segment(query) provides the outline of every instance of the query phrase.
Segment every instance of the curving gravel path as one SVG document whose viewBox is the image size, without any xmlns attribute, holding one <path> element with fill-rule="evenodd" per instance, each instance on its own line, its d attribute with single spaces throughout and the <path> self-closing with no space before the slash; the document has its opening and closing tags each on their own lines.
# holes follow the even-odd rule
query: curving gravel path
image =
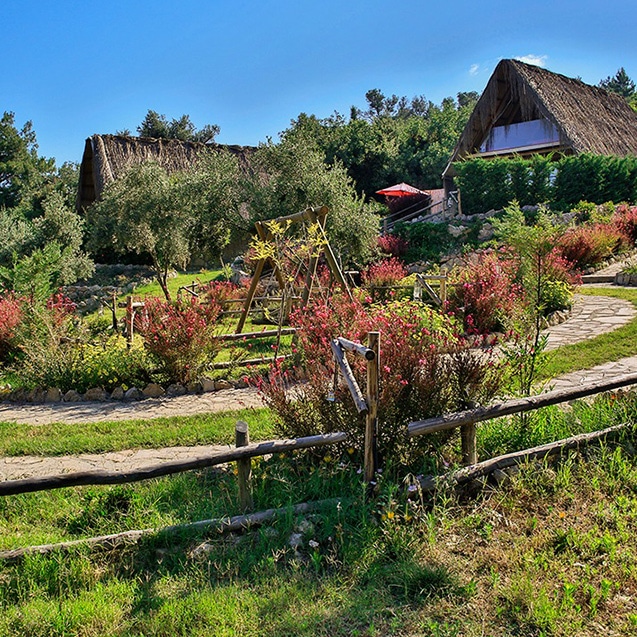
<svg viewBox="0 0 637 637">
<path fill-rule="evenodd" d="M 182 416 L 264 406 L 256 388 L 224 390 L 207 394 L 145 400 L 133 403 L 61 403 L 38 405 L 18 405 L 7 403 L 0 404 L 0 422 L 39 424 L 58 422 L 76 423 L 138 419 L 150 419 L 169 416 Z M 100 469 L 108 470 L 129 469 L 160 463 L 167 460 L 201 457 L 220 446 L 199 446 L 156 449 L 128 450 L 119 452 L 60 457 L 0 457 L 0 481 L 70 472 Z M 562 324 L 549 329 L 549 349 L 595 337 L 599 334 L 612 331 L 631 321 L 637 315 L 637 311 L 632 303 L 615 298 L 577 295 L 571 317 Z M 587 370 L 571 373 L 550 383 L 556 389 L 637 371 L 637 355 Z"/>
<path fill-rule="evenodd" d="M 141 419 L 145 420 L 173 416 L 185 416 L 264 406 L 256 388 L 251 387 L 244 389 L 232 389 L 215 391 L 198 395 L 194 394 L 170 398 L 151 398 L 140 401 L 128 402 L 113 401 L 68 403 L 30 404 L 0 403 L 0 422 L 13 422 L 25 424 L 47 424 L 59 422 L 76 423 L 115 421 Z"/>
</svg>

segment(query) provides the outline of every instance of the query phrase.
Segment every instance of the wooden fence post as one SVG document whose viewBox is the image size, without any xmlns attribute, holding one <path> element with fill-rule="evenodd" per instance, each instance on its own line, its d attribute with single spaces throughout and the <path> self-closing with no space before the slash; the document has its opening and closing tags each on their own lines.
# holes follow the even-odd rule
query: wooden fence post
<svg viewBox="0 0 637 637">
<path fill-rule="evenodd" d="M 413 301 L 422 301 L 422 288 L 423 290 L 422 281 L 422 277 L 417 272 L 414 286 L 413 297 Z"/>
<path fill-rule="evenodd" d="M 118 326 L 118 322 L 116 313 L 117 305 L 117 296 L 116 292 L 113 292 L 112 299 L 112 305 L 110 309 L 112 310 L 112 325 L 113 333 L 117 335 Z"/>
<path fill-rule="evenodd" d="M 133 340 L 134 310 L 133 305 L 133 298 L 130 294 L 126 299 L 126 310 L 127 332 L 127 347 L 129 350 L 132 346 Z"/>
<path fill-rule="evenodd" d="M 253 499 L 251 485 L 251 459 L 248 458 L 237 461 L 238 480 L 239 498 L 240 506 L 243 511 L 249 511 L 253 509 Z M 237 421 L 235 428 L 235 441 L 236 447 L 243 447 L 249 445 L 249 437 L 248 424 L 243 421 Z"/>
<path fill-rule="evenodd" d="M 476 422 L 471 422 L 461 426 L 462 461 L 464 466 L 477 464 L 477 450 L 476 427 Z"/>
<path fill-rule="evenodd" d="M 368 348 L 372 350 L 375 355 L 373 359 L 367 361 L 367 405 L 368 409 L 366 417 L 365 443 L 364 458 L 364 474 L 366 482 L 371 482 L 374 478 L 375 472 L 378 467 L 377 446 L 377 417 L 379 392 L 380 336 L 380 332 L 370 332 L 368 335 Z"/>
</svg>

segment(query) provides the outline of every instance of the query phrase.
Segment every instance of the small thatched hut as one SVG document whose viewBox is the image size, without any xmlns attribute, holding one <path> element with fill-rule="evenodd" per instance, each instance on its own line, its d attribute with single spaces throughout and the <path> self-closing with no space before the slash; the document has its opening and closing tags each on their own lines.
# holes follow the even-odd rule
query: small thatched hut
<svg viewBox="0 0 637 637">
<path fill-rule="evenodd" d="M 86 208 L 99 199 L 106 185 L 122 176 L 131 166 L 150 160 L 158 163 L 170 172 L 187 169 L 193 165 L 200 154 L 211 149 L 224 149 L 238 156 L 241 165 L 247 169 L 249 165 L 249 157 L 255 151 L 254 147 L 208 144 L 193 142 L 186 142 L 174 139 L 163 139 L 145 138 L 115 135 L 100 135 L 96 134 L 86 140 L 84 152 L 81 164 L 77 205 L 78 211 Z"/>
<path fill-rule="evenodd" d="M 587 152 L 602 155 L 614 155 L 618 156 L 637 155 L 637 115 L 622 97 L 574 79 L 512 59 L 504 59 L 497 65 L 466 126 L 443 174 L 445 189 L 450 190 L 454 174 L 453 163 L 469 157 L 526 156 L 537 153 L 577 154 Z"/>
</svg>

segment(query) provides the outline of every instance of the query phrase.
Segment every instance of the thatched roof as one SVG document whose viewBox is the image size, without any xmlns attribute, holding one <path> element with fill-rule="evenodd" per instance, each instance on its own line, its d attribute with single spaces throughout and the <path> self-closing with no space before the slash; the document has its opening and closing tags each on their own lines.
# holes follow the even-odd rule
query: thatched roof
<svg viewBox="0 0 637 637">
<path fill-rule="evenodd" d="M 249 157 L 256 148 L 248 147 L 187 142 L 174 139 L 163 139 L 145 138 L 115 135 L 100 135 L 96 134 L 86 140 L 84 152 L 80 168 L 80 176 L 77 203 L 78 210 L 88 207 L 98 199 L 107 185 L 120 177 L 132 166 L 147 161 L 155 161 L 170 172 L 187 169 L 194 165 L 198 156 L 209 150 L 224 149 L 239 157 L 240 165 L 247 169 L 249 165 Z"/>
<path fill-rule="evenodd" d="M 453 162 L 475 154 L 493 126 L 509 124 L 536 119 L 545 119 L 552 123 L 558 131 L 560 142 L 557 150 L 566 154 L 576 154 L 587 152 L 602 155 L 637 155 L 637 115 L 621 96 L 550 71 L 515 60 L 505 59 L 498 64 L 476 106 L 461 136 L 443 176 L 451 176 Z"/>
</svg>

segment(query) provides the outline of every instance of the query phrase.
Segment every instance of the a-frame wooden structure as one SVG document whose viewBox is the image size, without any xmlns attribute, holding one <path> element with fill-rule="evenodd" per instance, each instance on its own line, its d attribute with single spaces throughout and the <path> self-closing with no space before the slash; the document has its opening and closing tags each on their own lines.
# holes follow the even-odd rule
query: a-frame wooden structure
<svg viewBox="0 0 637 637">
<path fill-rule="evenodd" d="M 342 288 L 345 293 L 351 298 L 351 291 L 335 257 L 325 233 L 325 225 L 328 209 L 325 205 L 319 208 L 308 208 L 302 212 L 270 220 L 278 224 L 287 223 L 291 224 L 308 222 L 317 226 L 319 235 L 322 239 L 321 251 L 335 280 Z M 273 269 L 273 273 L 282 292 L 286 286 L 284 277 L 277 264 L 266 258 L 261 258 L 257 263 L 248 292 L 235 333 L 241 333 L 254 300 L 258 284 L 265 266 L 269 263 Z M 301 307 L 305 306 L 310 299 L 319 260 L 321 255 L 317 254 L 310 257 L 304 284 L 300 299 Z M 268 221 L 255 222 L 256 233 L 261 241 L 272 241 L 274 237 L 268 226 Z"/>
</svg>

